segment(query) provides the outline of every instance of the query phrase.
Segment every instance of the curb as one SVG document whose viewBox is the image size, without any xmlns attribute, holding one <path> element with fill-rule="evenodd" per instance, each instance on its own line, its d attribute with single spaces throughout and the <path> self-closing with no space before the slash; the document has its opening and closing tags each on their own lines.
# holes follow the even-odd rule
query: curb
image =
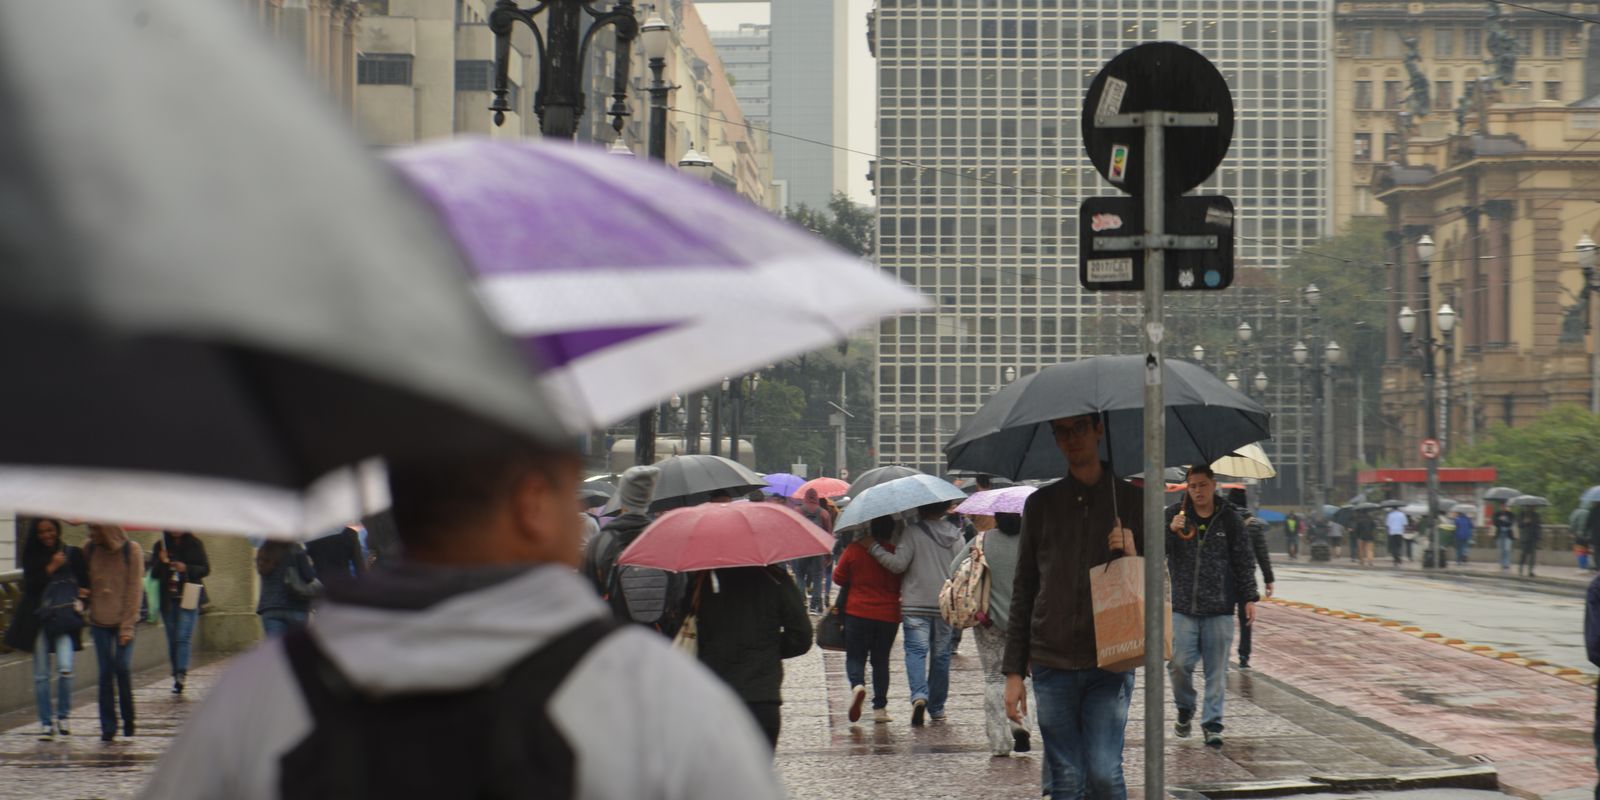
<svg viewBox="0 0 1600 800">
<path fill-rule="evenodd" d="M 1472 581 L 1490 582 L 1498 584 L 1510 584 L 1537 591 L 1573 590 L 1582 593 L 1595 575 L 1574 579 L 1551 577 L 1529 577 L 1461 570 L 1424 570 L 1402 569 L 1390 570 L 1388 574 L 1397 574 L 1426 579 L 1443 579 L 1460 578 Z M 1279 553 L 1272 553 L 1274 568 L 1282 566 L 1364 572 L 1383 571 L 1386 567 L 1363 567 L 1353 564 L 1345 564 L 1330 562 L 1314 562 L 1304 559 L 1278 561 Z"/>
<path fill-rule="evenodd" d="M 1310 611 L 1318 615 L 1360 622 L 1373 623 L 1392 630 L 1456 649 L 1528 668 L 1546 675 L 1584 686 L 1592 687 L 1600 683 L 1600 677 L 1586 674 L 1575 668 L 1556 666 L 1542 660 L 1525 658 L 1515 652 L 1497 651 L 1490 646 L 1470 644 L 1460 639 L 1449 638 L 1437 633 L 1423 631 L 1420 627 L 1372 616 L 1321 607 L 1314 604 L 1275 598 L 1270 598 L 1263 601 L 1283 607 Z"/>
<path fill-rule="evenodd" d="M 1500 791 L 1498 773 L 1491 765 L 1384 775 L 1310 776 L 1305 780 L 1291 780 L 1214 784 L 1184 787 L 1194 795 L 1209 800 L 1241 800 L 1318 793 L 1369 791 L 1401 791 L 1423 789 L 1458 789 Z"/>
</svg>

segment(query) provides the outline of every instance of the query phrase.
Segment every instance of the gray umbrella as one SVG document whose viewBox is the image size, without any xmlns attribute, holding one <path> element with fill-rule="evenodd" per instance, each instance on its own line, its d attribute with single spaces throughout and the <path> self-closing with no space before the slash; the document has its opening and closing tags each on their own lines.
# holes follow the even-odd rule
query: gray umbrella
<svg viewBox="0 0 1600 800">
<path fill-rule="evenodd" d="M 1103 356 L 1055 365 L 1026 376 L 997 391 L 978 411 L 966 419 L 945 450 L 951 469 L 982 470 L 1016 479 L 1056 477 L 1066 474 L 1066 460 L 1057 447 L 1049 424 L 1052 419 L 1100 413 L 1107 427 L 1102 450 L 1118 477 L 1142 472 L 1145 362 L 1140 356 Z M 1255 401 L 1231 389 L 1202 367 L 1185 361 L 1168 360 L 1164 370 L 1167 438 L 1163 460 L 1166 465 L 1210 463 L 1239 447 L 1270 438 L 1268 413 Z"/>
<path fill-rule="evenodd" d="M 1388 509 L 1401 508 L 1406 505 L 1405 501 L 1396 499 L 1387 499 L 1380 502 L 1378 505 L 1382 508 Z"/>
<path fill-rule="evenodd" d="M 198 530 L 310 535 L 358 517 L 365 504 L 339 470 L 369 457 L 430 457 L 515 435 L 565 446 L 527 367 L 475 300 L 458 255 L 432 216 L 397 177 L 374 160 L 284 55 L 271 50 L 236 7 L 202 0 L 147 0 L 85 12 L 66 2 L 0 3 L 0 273 L 0 372 L 14 378 L 0 407 L 0 505 L 42 513 L 81 514 Z M 72 43 L 73 57 L 61 58 L 62 42 Z"/>
<path fill-rule="evenodd" d="M 889 481 L 867 489 L 842 511 L 835 527 L 841 529 L 866 523 L 878 517 L 891 515 L 936 503 L 964 500 L 967 496 L 959 488 L 934 476 L 920 473 Z"/>
<path fill-rule="evenodd" d="M 846 494 L 852 498 L 857 498 L 869 488 L 893 480 L 923 473 L 908 467 L 897 465 L 889 465 L 870 469 L 860 474 L 851 484 Z"/>
<path fill-rule="evenodd" d="M 1507 501 L 1522 496 L 1522 492 L 1516 489 L 1509 487 L 1494 487 L 1484 493 L 1484 499 L 1492 501 Z"/>
<path fill-rule="evenodd" d="M 759 475 L 735 461 L 724 457 L 702 454 L 673 456 L 659 461 L 655 465 L 660 471 L 650 509 L 654 511 L 696 505 L 707 501 L 713 493 L 722 492 L 736 498 L 752 490 L 768 485 Z M 605 506 L 603 516 L 620 510 L 620 494 L 611 499 Z"/>
<path fill-rule="evenodd" d="M 1477 506 L 1469 503 L 1458 503 L 1451 506 L 1449 510 L 1451 514 L 1458 513 L 1475 514 L 1479 510 Z"/>
<path fill-rule="evenodd" d="M 1534 508 L 1550 507 L 1549 501 L 1542 497 L 1531 495 L 1522 495 L 1508 500 L 1509 507 L 1523 508 L 1525 507 Z"/>
</svg>

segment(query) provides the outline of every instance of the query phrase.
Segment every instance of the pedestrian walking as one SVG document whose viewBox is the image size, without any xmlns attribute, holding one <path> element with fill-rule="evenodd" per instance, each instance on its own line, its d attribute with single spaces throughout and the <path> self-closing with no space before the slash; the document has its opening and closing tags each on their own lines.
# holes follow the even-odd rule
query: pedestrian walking
<svg viewBox="0 0 1600 800">
<path fill-rule="evenodd" d="M 1173 623 L 1173 656 L 1168 665 L 1177 717 L 1174 732 L 1178 737 L 1189 737 L 1196 710 L 1195 667 L 1204 665 L 1205 695 L 1200 725 L 1207 745 L 1219 748 L 1223 743 L 1227 656 L 1233 635 L 1235 606 L 1244 605 L 1244 626 L 1253 625 L 1258 595 L 1254 576 L 1256 565 L 1242 520 L 1230 503 L 1217 501 L 1214 473 L 1206 465 L 1195 465 L 1188 468 L 1186 497 L 1168 510 L 1167 560 L 1172 589 Z"/>
<path fill-rule="evenodd" d="M 99 676 L 99 710 L 102 741 L 112 741 L 117 733 L 119 707 L 123 736 L 134 736 L 135 718 L 131 681 L 131 662 L 134 639 L 134 627 L 140 615 L 140 604 L 143 593 L 144 559 L 140 546 L 128 538 L 119 525 L 90 523 L 90 543 L 85 549 L 90 591 L 87 619 L 95 649 Z"/>
<path fill-rule="evenodd" d="M 618 488 L 619 514 L 604 526 L 585 552 L 581 571 L 611 608 L 615 621 L 645 625 L 672 639 L 682 621 L 681 613 L 688 583 L 688 576 L 648 567 L 618 566 L 616 562 L 621 553 L 639 537 L 655 518 L 648 512 L 661 471 L 656 466 L 635 466 L 626 470 L 620 478 Z"/>
<path fill-rule="evenodd" d="M 820 555 L 796 559 L 790 563 L 795 582 L 804 594 L 808 594 L 809 600 L 808 607 L 811 612 L 821 614 L 827 601 L 826 570 L 828 556 Z M 810 522 L 831 535 L 833 530 L 833 517 L 821 506 L 819 494 L 813 487 L 806 491 L 798 511 Z"/>
<path fill-rule="evenodd" d="M 305 625 L 309 618 L 313 602 L 321 588 L 314 566 L 304 547 L 298 543 L 268 541 L 257 550 L 255 565 L 260 581 L 257 609 L 266 639 L 275 639 Z"/>
<path fill-rule="evenodd" d="M 21 547 L 22 593 L 3 638 L 4 644 L 11 649 L 32 654 L 34 690 L 42 741 L 70 735 L 69 722 L 75 653 L 82 650 L 83 599 L 88 593 L 89 582 L 85 558 L 80 548 L 66 545 L 61 536 L 61 522 L 51 518 L 33 518 L 29 523 Z M 56 702 L 52 708 L 52 689 L 56 689 Z M 53 655 L 55 670 L 50 669 Z"/>
<path fill-rule="evenodd" d="M 891 721 L 887 708 L 887 695 L 891 678 L 889 663 L 892 649 L 901 621 L 901 575 L 890 571 L 873 558 L 863 541 L 851 541 L 843 550 L 833 570 L 832 579 L 840 588 L 844 601 L 843 613 L 846 648 L 846 674 L 853 691 L 848 718 L 853 723 L 860 719 L 866 692 L 865 671 L 869 661 L 872 668 L 872 704 L 874 723 L 883 724 Z M 894 552 L 893 540 L 897 525 L 894 517 L 882 516 L 869 521 L 868 532 L 873 542 L 888 552 Z"/>
<path fill-rule="evenodd" d="M 582 460 L 576 453 L 552 452 L 507 436 L 423 460 L 391 459 L 387 469 L 402 560 L 346 585 L 333 584 L 309 627 L 239 655 L 170 747 L 140 796 L 149 800 L 310 798 L 479 797 L 528 791 L 579 800 L 777 800 L 782 797 L 761 732 L 738 697 L 703 667 L 637 626 L 617 626 L 578 570 L 581 529 L 573 513 Z"/>
<path fill-rule="evenodd" d="M 1498 506 L 1491 520 L 1495 530 L 1495 538 L 1502 571 L 1510 571 L 1513 546 L 1516 539 L 1516 516 L 1503 501 Z"/>
<path fill-rule="evenodd" d="M 1392 508 L 1385 517 L 1385 525 L 1388 537 L 1387 542 L 1389 551 L 1394 567 L 1400 567 L 1402 562 L 1402 553 L 1405 542 L 1405 536 L 1408 518 L 1399 508 Z"/>
<path fill-rule="evenodd" d="M 318 579 L 324 581 L 358 577 L 366 571 L 358 523 L 344 526 L 338 531 L 306 543 L 305 548 L 314 566 Z"/>
<path fill-rule="evenodd" d="M 1051 427 L 1056 445 L 1068 461 L 1068 475 L 1030 495 L 1024 509 L 1017 571 L 1008 618 L 1003 666 L 1007 717 L 1020 724 L 1026 717 L 1025 676 L 1032 676 L 1048 775 L 1044 788 L 1053 800 L 1121 800 L 1127 797 L 1122 755 L 1128 712 L 1135 677 L 1133 671 L 1111 672 L 1098 668 L 1089 568 L 1110 561 L 1114 551 L 1131 554 L 1141 551 L 1142 490 L 1115 478 L 1108 466 L 1099 460 L 1098 449 L 1106 431 L 1098 414 L 1052 420 Z"/>
<path fill-rule="evenodd" d="M 952 628 L 939 612 L 938 596 L 950 574 L 950 564 L 963 541 L 960 531 L 945 518 L 952 503 L 939 502 L 917 508 L 917 519 L 901 529 L 896 549 L 891 552 L 874 541 L 868 545 L 868 550 L 879 563 L 892 572 L 903 575 L 901 594 L 904 657 L 912 705 L 911 726 L 923 726 L 926 717 L 940 722 L 944 719 L 949 686 L 949 672 L 953 643 Z"/>
<path fill-rule="evenodd" d="M 1297 513 L 1291 513 L 1284 521 L 1287 554 L 1290 560 L 1297 560 L 1300 547 L 1300 539 L 1304 525 L 1301 515 Z"/>
<path fill-rule="evenodd" d="M 679 618 L 693 612 L 697 616 L 698 658 L 740 697 L 766 736 L 769 746 L 775 750 L 781 727 L 783 660 L 804 654 L 812 647 L 813 627 L 800 589 L 783 566 L 730 568 L 691 574 L 690 607 Z"/>
<path fill-rule="evenodd" d="M 1537 563 L 1538 546 L 1542 525 L 1540 514 L 1536 508 L 1528 507 L 1522 509 L 1517 518 L 1518 535 L 1521 542 L 1521 548 L 1519 560 L 1519 574 L 1524 574 L 1529 577 L 1536 577 L 1535 570 Z"/>
<path fill-rule="evenodd" d="M 1266 539 L 1266 524 L 1249 510 L 1246 490 L 1241 488 L 1230 489 L 1228 501 L 1242 518 L 1256 566 L 1261 570 L 1265 587 L 1265 597 L 1273 597 L 1275 580 Z M 1252 626 L 1246 616 L 1247 604 L 1240 601 L 1237 605 L 1238 633 L 1238 665 L 1241 670 L 1250 670 L 1250 658 L 1252 651 Z"/>
<path fill-rule="evenodd" d="M 1336 560 L 1341 557 L 1343 545 L 1346 537 L 1346 527 L 1340 523 L 1331 519 L 1327 521 L 1326 530 L 1328 531 L 1329 543 L 1332 551 L 1331 558 Z"/>
<path fill-rule="evenodd" d="M 1600 667 L 1600 577 L 1595 577 L 1588 586 L 1586 597 L 1584 624 L 1584 638 L 1587 657 L 1591 664 Z M 1600 686 L 1597 686 L 1597 694 L 1595 724 L 1593 736 L 1597 757 L 1597 766 L 1600 766 Z M 1600 783 L 1596 783 L 1595 800 L 1600 800 Z"/>
<path fill-rule="evenodd" d="M 952 564 L 953 575 L 975 552 L 981 552 L 989 577 L 988 612 L 974 629 L 984 682 L 985 728 L 992 757 L 1000 757 L 1031 750 L 1031 720 L 1025 710 L 1022 721 L 1012 722 L 1006 715 L 1003 661 L 1009 616 L 1021 544 L 1022 518 L 1020 514 L 1000 513 L 993 516 L 975 514 L 971 518 L 978 533 Z"/>
<path fill-rule="evenodd" d="M 152 575 L 160 588 L 159 605 L 168 644 L 168 653 L 173 683 L 172 693 L 181 694 L 184 690 L 191 653 L 191 640 L 197 623 L 204 590 L 203 580 L 209 573 L 209 563 L 204 544 L 189 531 L 166 531 L 154 547 Z"/>
<path fill-rule="evenodd" d="M 1468 552 L 1473 539 L 1474 525 L 1469 515 L 1464 512 L 1456 512 L 1454 520 L 1454 540 L 1457 564 L 1468 564 Z"/>
<path fill-rule="evenodd" d="M 1358 511 L 1352 530 L 1354 534 L 1355 545 L 1358 549 L 1358 561 L 1361 566 L 1372 566 L 1374 562 L 1374 542 L 1376 534 L 1376 524 L 1369 511 Z"/>
</svg>

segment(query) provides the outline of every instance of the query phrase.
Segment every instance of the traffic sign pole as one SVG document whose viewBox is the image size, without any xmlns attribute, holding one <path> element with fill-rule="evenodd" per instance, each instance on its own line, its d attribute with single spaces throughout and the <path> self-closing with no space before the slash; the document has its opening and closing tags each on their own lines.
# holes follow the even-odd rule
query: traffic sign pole
<svg viewBox="0 0 1600 800">
<path fill-rule="evenodd" d="M 1164 765 L 1165 710 L 1164 625 L 1166 558 L 1165 552 L 1164 493 L 1157 490 L 1164 467 L 1165 429 L 1162 340 L 1164 335 L 1163 302 L 1165 273 L 1163 241 L 1165 222 L 1164 162 L 1165 120 L 1160 113 L 1145 114 L 1145 189 L 1144 194 L 1146 231 L 1145 280 L 1143 300 L 1145 340 L 1147 345 L 1144 423 L 1144 475 L 1148 477 L 1144 493 L 1145 581 L 1145 800 L 1165 800 Z"/>
</svg>

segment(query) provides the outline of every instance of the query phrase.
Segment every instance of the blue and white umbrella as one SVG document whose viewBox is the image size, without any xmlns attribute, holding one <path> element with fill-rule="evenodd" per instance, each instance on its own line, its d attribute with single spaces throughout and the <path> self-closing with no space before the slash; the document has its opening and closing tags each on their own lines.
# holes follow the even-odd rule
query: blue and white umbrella
<svg viewBox="0 0 1600 800">
<path fill-rule="evenodd" d="M 852 501 L 841 513 L 835 527 L 841 529 L 863 524 L 878 517 L 892 515 L 933 503 L 962 501 L 968 498 L 963 491 L 947 481 L 927 474 L 915 474 L 868 488 Z"/>
<path fill-rule="evenodd" d="M 1580 497 L 1580 506 L 1586 506 L 1591 505 L 1600 501 L 1600 484 L 1586 489 Z"/>
</svg>

